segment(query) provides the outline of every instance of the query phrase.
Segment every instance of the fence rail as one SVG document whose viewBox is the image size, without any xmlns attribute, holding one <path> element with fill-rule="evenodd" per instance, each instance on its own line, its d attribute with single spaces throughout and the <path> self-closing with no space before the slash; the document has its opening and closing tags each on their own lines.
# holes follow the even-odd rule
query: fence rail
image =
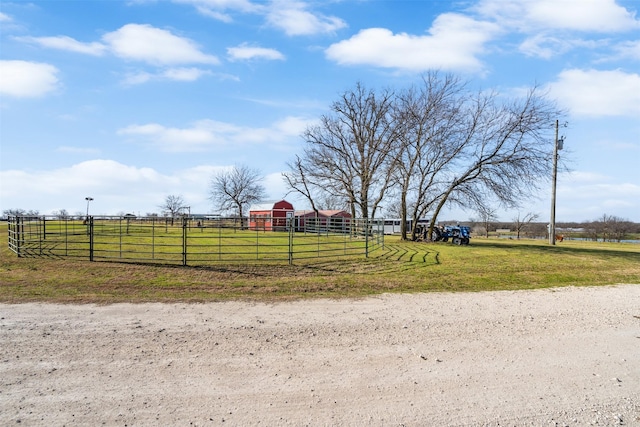
<svg viewBox="0 0 640 427">
<path fill-rule="evenodd" d="M 287 262 L 291 264 L 296 260 L 361 255 L 366 257 L 373 251 L 384 246 L 384 222 L 380 220 L 341 218 L 335 221 L 325 218 L 306 218 L 299 222 L 295 218 L 277 219 L 266 218 L 258 224 L 249 222 L 247 218 L 181 218 L 110 216 L 91 216 L 85 219 L 64 218 L 44 216 L 18 216 L 8 218 L 8 248 L 21 257 L 72 257 L 88 259 L 92 261 L 109 261 L 174 264 L 196 266 L 227 262 Z"/>
</svg>

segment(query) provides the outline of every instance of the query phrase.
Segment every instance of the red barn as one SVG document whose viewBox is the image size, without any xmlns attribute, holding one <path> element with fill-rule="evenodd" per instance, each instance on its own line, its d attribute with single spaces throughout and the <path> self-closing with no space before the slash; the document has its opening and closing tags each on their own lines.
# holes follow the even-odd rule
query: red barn
<svg viewBox="0 0 640 427">
<path fill-rule="evenodd" d="M 272 231 L 283 231 L 288 230 L 287 223 L 287 219 L 293 218 L 294 214 L 293 205 L 285 200 L 281 200 L 277 202 L 269 202 L 255 205 L 250 208 L 249 213 L 249 229 L 255 230 Z"/>
<path fill-rule="evenodd" d="M 341 210 L 318 210 L 316 219 L 316 212 L 312 210 L 295 211 L 296 225 L 296 231 L 331 231 L 342 232 L 350 226 L 351 215 L 345 211 Z"/>
</svg>

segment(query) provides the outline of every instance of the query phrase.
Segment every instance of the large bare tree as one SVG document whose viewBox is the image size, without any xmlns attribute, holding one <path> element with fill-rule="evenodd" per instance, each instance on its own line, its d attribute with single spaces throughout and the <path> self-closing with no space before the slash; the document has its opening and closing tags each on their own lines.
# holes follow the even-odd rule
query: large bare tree
<svg viewBox="0 0 640 427">
<path fill-rule="evenodd" d="M 233 211 L 239 218 L 243 218 L 245 210 L 252 204 L 256 203 L 264 199 L 265 195 L 265 189 L 261 182 L 263 178 L 260 172 L 247 166 L 244 165 L 240 166 L 235 166 L 230 170 L 220 172 L 212 177 L 210 188 L 210 199 L 216 207 L 221 211 Z"/>
<path fill-rule="evenodd" d="M 304 154 L 292 165 L 288 183 L 291 189 L 298 191 L 308 198 L 314 196 L 309 190 L 314 188 L 348 201 L 353 216 L 373 217 L 389 186 L 394 165 L 393 152 L 397 145 L 396 138 L 395 122 L 392 118 L 393 92 L 386 90 L 379 92 L 367 89 L 358 83 L 354 89 L 344 92 L 337 101 L 332 104 L 330 114 L 322 116 L 318 125 L 308 127 L 303 134 L 306 144 Z"/>
<path fill-rule="evenodd" d="M 465 119 L 464 132 L 456 137 L 463 143 L 458 153 L 452 160 L 451 167 L 447 168 L 441 181 L 447 182 L 433 212 L 429 230 L 429 238 L 440 212 L 446 203 L 453 203 L 463 207 L 484 206 L 486 200 L 494 198 L 503 206 L 516 207 L 520 201 L 551 176 L 551 157 L 554 142 L 551 125 L 560 113 L 548 99 L 537 93 L 537 88 L 533 87 L 524 98 L 504 102 L 497 94 L 480 92 L 466 101 L 466 108 L 461 112 Z"/>
<path fill-rule="evenodd" d="M 331 114 L 322 116 L 319 124 L 308 128 L 303 134 L 306 144 L 303 154 L 290 166 L 290 172 L 284 176 L 290 188 L 304 195 L 314 204 L 323 195 L 349 201 L 353 215 L 374 216 L 382 201 L 399 200 L 399 210 L 386 207 L 386 211 L 399 211 L 402 218 L 411 218 L 415 227 L 418 219 L 431 214 L 429 239 L 443 207 L 448 203 L 474 209 L 487 208 L 489 203 L 496 201 L 503 206 L 514 207 L 550 176 L 550 160 L 553 147 L 552 124 L 560 113 L 550 101 L 534 87 L 522 98 L 508 99 L 492 92 L 472 93 L 466 90 L 467 84 L 452 76 L 432 72 L 424 75 L 421 84 L 399 92 L 388 90 L 376 92 L 357 84 L 353 90 L 345 92 L 331 107 Z M 403 221 L 403 237 L 407 231 Z M 417 234 L 413 228 L 412 239 Z"/>
<path fill-rule="evenodd" d="M 430 72 L 423 76 L 421 85 L 412 87 L 400 93 L 395 104 L 394 118 L 397 122 L 399 147 L 394 176 L 398 189 L 400 204 L 399 209 L 400 217 L 412 219 L 411 239 L 415 240 L 418 223 L 418 219 L 425 217 L 429 211 L 442 195 L 443 188 L 446 183 L 441 181 L 444 176 L 443 172 L 452 165 L 455 158 L 464 146 L 464 140 L 460 138 L 461 126 L 464 122 L 460 112 L 463 101 L 464 85 L 460 80 L 449 74 L 443 76 L 436 72 Z M 401 239 L 407 239 L 406 221 L 401 221 Z"/>
</svg>

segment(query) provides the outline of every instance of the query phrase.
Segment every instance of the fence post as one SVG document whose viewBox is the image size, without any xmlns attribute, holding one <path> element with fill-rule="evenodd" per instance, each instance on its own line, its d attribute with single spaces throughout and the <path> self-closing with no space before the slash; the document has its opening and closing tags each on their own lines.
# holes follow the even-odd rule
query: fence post
<svg viewBox="0 0 640 427">
<path fill-rule="evenodd" d="M 183 240 L 182 244 L 183 248 L 182 255 L 182 264 L 183 266 L 187 266 L 187 218 L 183 216 L 182 221 L 182 236 Z"/>
<path fill-rule="evenodd" d="M 365 225 L 364 229 L 365 233 L 365 258 L 368 258 L 369 252 L 369 222 L 368 218 L 364 218 L 364 225 Z"/>
<path fill-rule="evenodd" d="M 90 261 L 94 261 L 94 217 L 90 215 L 88 223 L 89 245 L 89 257 Z"/>
<path fill-rule="evenodd" d="M 24 227 L 24 218 L 22 217 L 16 217 L 16 230 L 14 234 L 15 234 L 16 242 L 16 252 L 19 258 L 22 256 L 21 251 Z"/>
<path fill-rule="evenodd" d="M 42 219 L 40 222 L 40 218 L 37 218 L 36 227 L 36 234 L 38 237 L 38 243 L 39 255 L 43 255 L 43 241 L 46 237 L 44 233 L 46 231 L 45 228 L 44 224 L 46 223 L 46 217 L 42 215 Z"/>
<path fill-rule="evenodd" d="M 289 265 L 292 265 L 293 261 L 293 249 L 294 233 L 295 225 L 293 222 L 294 218 L 288 218 L 286 219 L 288 223 L 287 225 L 289 230 L 289 248 L 288 261 Z"/>
</svg>

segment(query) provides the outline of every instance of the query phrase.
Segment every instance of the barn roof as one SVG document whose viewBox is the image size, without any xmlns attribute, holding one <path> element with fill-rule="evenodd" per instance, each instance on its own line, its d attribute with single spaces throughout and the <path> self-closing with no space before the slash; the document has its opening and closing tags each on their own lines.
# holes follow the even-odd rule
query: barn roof
<svg viewBox="0 0 640 427">
<path fill-rule="evenodd" d="M 326 217 L 330 217 L 341 214 L 346 214 L 350 216 L 352 216 L 345 211 L 343 210 L 318 210 L 318 215 L 321 216 Z M 304 216 L 315 213 L 313 210 L 296 210 L 295 212 L 295 216 Z"/>
<path fill-rule="evenodd" d="M 274 203 L 272 202 L 269 202 L 265 203 L 255 204 L 250 207 L 250 211 L 260 211 L 269 210 L 273 209 Z"/>
<path fill-rule="evenodd" d="M 269 201 L 252 205 L 249 210 L 252 211 L 267 211 L 274 210 L 276 204 L 283 202 L 288 203 L 286 204 L 291 205 L 290 203 L 285 200 L 281 200 L 277 201 Z"/>
</svg>

